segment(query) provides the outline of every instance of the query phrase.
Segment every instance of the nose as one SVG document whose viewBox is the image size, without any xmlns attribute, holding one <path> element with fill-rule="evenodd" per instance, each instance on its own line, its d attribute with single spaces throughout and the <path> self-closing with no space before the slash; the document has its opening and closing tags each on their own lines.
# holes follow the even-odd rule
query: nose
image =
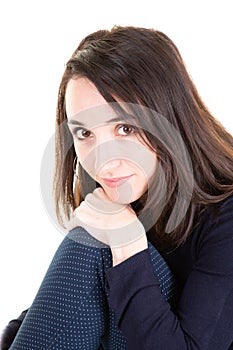
<svg viewBox="0 0 233 350">
<path fill-rule="evenodd" d="M 100 144 L 96 147 L 94 151 L 95 155 L 94 154 L 95 164 L 95 170 L 97 174 L 105 176 L 108 172 L 114 171 L 116 169 L 121 166 L 123 154 L 122 149 L 119 144 L 114 140 L 110 140 L 108 141 Z"/>
<path fill-rule="evenodd" d="M 113 172 L 114 172 L 115 169 L 119 168 L 121 164 L 121 160 L 119 159 L 116 159 L 109 161 L 106 163 L 102 165 L 104 166 L 100 167 L 99 172 L 99 176 L 101 177 L 105 176 L 110 173 Z"/>
<path fill-rule="evenodd" d="M 138 155 L 140 164 L 140 152 L 135 151 L 135 143 L 127 141 L 112 139 L 108 139 L 108 141 L 101 143 L 96 144 L 91 150 L 82 162 L 82 166 L 94 179 L 97 174 L 101 177 L 105 177 L 107 174 L 107 172 L 112 172 L 121 166 L 125 160 L 133 160 L 137 161 Z M 119 172 L 115 172 L 120 175 L 120 170 Z M 108 175 L 114 175 L 113 173 Z M 140 151 L 142 147 L 138 150 Z M 144 159 L 142 161 L 144 164 Z"/>
<path fill-rule="evenodd" d="M 92 146 L 90 150 L 87 154 L 82 161 L 82 165 L 84 169 L 88 172 L 90 176 L 94 178 L 97 174 L 100 176 L 101 173 L 105 177 L 106 173 L 112 171 L 122 165 L 122 160 L 125 158 L 126 150 L 125 142 L 115 139 L 114 135 L 110 134 L 107 129 L 106 132 L 103 127 L 100 131 L 96 132 L 97 137 L 95 142 Z"/>
</svg>

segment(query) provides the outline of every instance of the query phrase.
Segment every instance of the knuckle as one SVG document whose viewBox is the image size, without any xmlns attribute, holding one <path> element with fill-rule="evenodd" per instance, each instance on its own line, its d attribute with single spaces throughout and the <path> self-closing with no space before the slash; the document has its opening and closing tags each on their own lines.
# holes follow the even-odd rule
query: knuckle
<svg viewBox="0 0 233 350">
<path fill-rule="evenodd" d="M 99 187 L 95 188 L 95 190 L 93 192 L 93 194 L 101 194 L 103 191 L 101 187 Z"/>
<path fill-rule="evenodd" d="M 92 197 L 93 196 L 92 193 L 88 193 L 85 197 L 85 201 L 82 202 L 82 203 L 86 203 L 84 202 L 90 200 Z"/>
<path fill-rule="evenodd" d="M 83 200 L 79 205 L 76 210 L 77 211 L 79 212 L 81 209 L 82 208 L 84 208 L 82 207 L 86 204 L 85 203 Z"/>
</svg>

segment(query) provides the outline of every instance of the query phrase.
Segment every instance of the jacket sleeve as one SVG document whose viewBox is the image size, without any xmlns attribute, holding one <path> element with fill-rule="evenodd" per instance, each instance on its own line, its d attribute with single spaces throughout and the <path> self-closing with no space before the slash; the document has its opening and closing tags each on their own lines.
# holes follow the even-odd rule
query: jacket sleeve
<svg viewBox="0 0 233 350">
<path fill-rule="evenodd" d="M 126 339 L 129 350 L 153 349 L 160 350 L 168 349 L 179 350 L 185 349 L 194 350 L 222 350 L 233 349 L 233 310 L 233 204 L 222 206 L 220 216 L 217 222 L 207 225 L 205 229 L 205 238 L 199 251 L 195 265 L 183 289 L 176 310 L 172 309 L 161 293 L 158 276 L 153 272 L 148 248 L 118 265 L 108 270 L 106 274 L 110 298 L 110 305 L 115 312 L 118 325 Z"/>
<path fill-rule="evenodd" d="M 77 228 L 73 234 L 65 238 L 58 249 L 52 261 L 33 303 L 30 308 L 26 316 L 10 349 L 13 350 L 49 350 L 70 349 L 68 350 L 80 349 L 97 350 L 100 346 L 102 338 L 105 332 L 107 316 L 106 316 L 108 305 L 103 287 L 102 275 L 102 260 L 100 247 L 95 247 L 89 242 L 77 242 L 76 237 L 81 235 L 86 231 L 81 228 Z"/>
</svg>

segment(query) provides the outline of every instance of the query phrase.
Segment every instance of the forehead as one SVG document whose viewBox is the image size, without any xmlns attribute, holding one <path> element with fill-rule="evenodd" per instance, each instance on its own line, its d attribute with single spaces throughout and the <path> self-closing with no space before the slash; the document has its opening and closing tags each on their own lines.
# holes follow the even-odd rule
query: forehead
<svg viewBox="0 0 233 350">
<path fill-rule="evenodd" d="M 68 124 L 72 126 L 73 125 L 77 125 L 82 126 L 88 129 L 92 129 L 99 126 L 108 124 L 109 123 L 115 123 L 121 121 L 128 122 L 129 124 L 129 120 L 133 118 L 129 116 L 127 119 L 126 113 L 121 114 L 117 114 L 113 109 L 111 105 L 112 104 L 103 104 L 105 105 L 97 106 L 93 107 L 86 110 L 84 110 L 68 118 Z"/>
<path fill-rule="evenodd" d="M 65 96 L 66 113 L 68 118 L 80 112 L 100 105 L 107 104 L 106 100 L 103 97 L 92 82 L 86 78 L 78 77 L 70 80 L 67 85 Z"/>
<path fill-rule="evenodd" d="M 86 78 L 78 77 L 79 78 L 72 79 L 68 82 L 65 97 L 65 104 L 68 123 L 76 125 L 84 126 L 89 129 L 112 122 L 123 121 L 132 125 L 139 127 L 140 121 L 145 118 L 145 114 L 144 107 L 130 103 L 118 101 L 119 102 L 107 102 L 92 82 Z"/>
<path fill-rule="evenodd" d="M 103 124 L 116 121 L 118 118 L 112 107 L 103 97 L 99 92 L 93 83 L 86 78 L 80 77 L 72 79 L 68 82 L 66 92 L 65 99 L 66 111 L 68 123 L 72 125 L 72 124 L 84 126 L 88 128 L 93 128 Z"/>
</svg>

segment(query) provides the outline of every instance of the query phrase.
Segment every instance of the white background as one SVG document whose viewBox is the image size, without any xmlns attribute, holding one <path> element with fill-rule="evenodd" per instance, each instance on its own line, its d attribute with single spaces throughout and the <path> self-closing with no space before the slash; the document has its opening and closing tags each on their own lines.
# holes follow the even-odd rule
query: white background
<svg viewBox="0 0 233 350">
<path fill-rule="evenodd" d="M 99 29 L 109 29 L 115 25 L 130 25 L 150 27 L 163 31 L 173 39 L 180 51 L 203 99 L 213 114 L 233 133 L 232 110 L 233 55 L 232 51 L 233 43 L 232 39 L 233 27 L 231 1 L 196 0 L 196 1 L 169 0 L 131 2 L 123 1 L 52 1 L 9 0 L 1 3 L 0 14 L 0 119 L 1 123 L 0 142 L 1 167 L 0 172 L 1 208 L 0 276 L 1 280 L 0 297 L 0 330 L 7 324 L 9 320 L 16 317 L 31 304 L 52 257 L 63 237 L 46 214 L 42 203 L 40 191 L 40 166 L 44 150 L 54 130 L 57 90 L 65 64 L 81 39 L 88 34 Z"/>
</svg>

